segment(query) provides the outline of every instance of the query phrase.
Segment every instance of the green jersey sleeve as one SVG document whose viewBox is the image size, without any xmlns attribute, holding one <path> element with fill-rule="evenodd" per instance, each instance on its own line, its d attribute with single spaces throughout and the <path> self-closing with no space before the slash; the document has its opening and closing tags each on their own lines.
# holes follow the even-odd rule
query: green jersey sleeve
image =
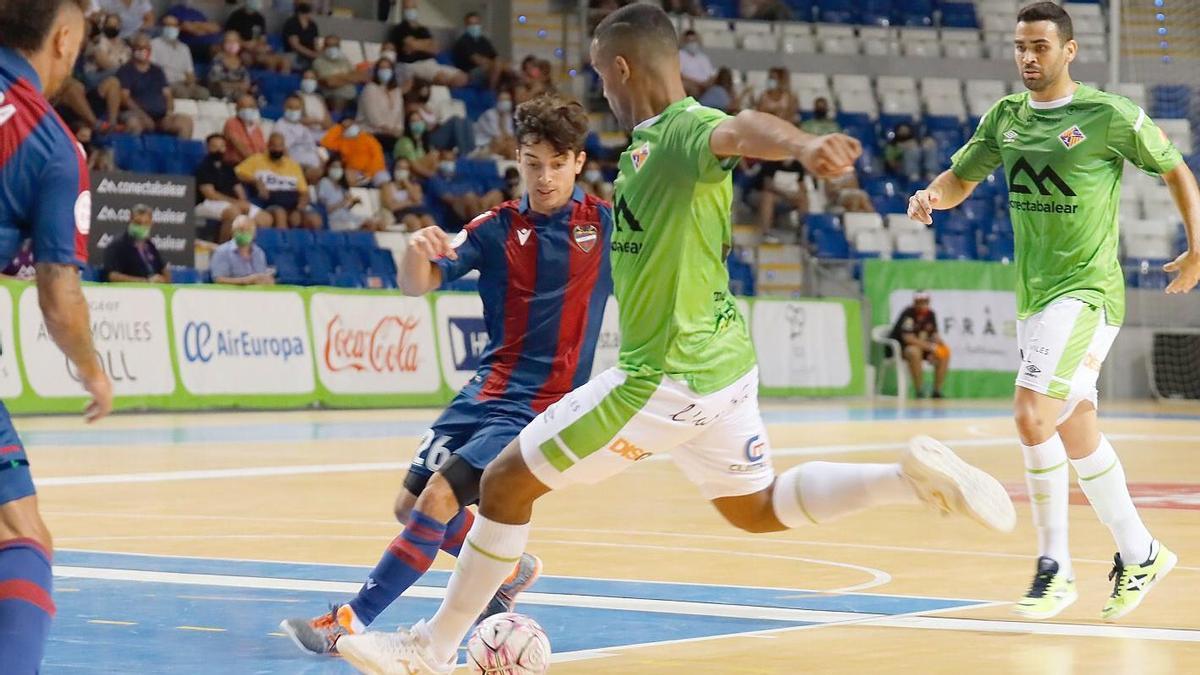
<svg viewBox="0 0 1200 675">
<path fill-rule="evenodd" d="M 1158 175 L 1171 171 L 1183 161 L 1182 155 L 1166 137 L 1162 131 L 1145 112 L 1142 108 L 1124 97 L 1113 97 L 1113 111 L 1108 132 L 1108 148 L 1126 159 L 1145 172 Z"/>
<path fill-rule="evenodd" d="M 740 158 L 734 157 L 721 159 L 713 154 L 710 144 L 710 138 L 713 130 L 732 117 L 724 112 L 695 103 L 676 117 L 664 139 L 669 148 L 677 155 L 684 166 L 695 167 L 697 179 L 701 182 L 719 182 L 737 165 Z"/>
<path fill-rule="evenodd" d="M 951 171 L 960 179 L 970 182 L 981 182 L 1003 163 L 1000 148 L 996 137 L 997 123 L 1002 101 L 996 104 L 984 115 L 970 140 L 951 157 Z"/>
</svg>

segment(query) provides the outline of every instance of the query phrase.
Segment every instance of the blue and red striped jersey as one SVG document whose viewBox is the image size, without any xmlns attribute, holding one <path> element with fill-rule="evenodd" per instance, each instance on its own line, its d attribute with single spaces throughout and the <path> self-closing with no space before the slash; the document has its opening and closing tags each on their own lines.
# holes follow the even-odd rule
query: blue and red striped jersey
<svg viewBox="0 0 1200 675">
<path fill-rule="evenodd" d="M 0 260 L 9 261 L 17 253 L 23 239 L 32 238 L 34 259 L 38 262 L 80 264 L 87 260 L 87 238 L 91 217 L 91 195 L 85 154 L 73 134 L 42 95 L 40 79 L 28 61 L 16 51 L 0 47 Z"/>
<path fill-rule="evenodd" d="M 612 291 L 609 249 L 612 226 L 611 205 L 576 188 L 568 205 L 553 215 L 540 215 L 529 209 L 528 196 L 502 204 L 475 218 L 454 238 L 458 259 L 438 261 L 445 281 L 453 281 L 473 269 L 479 270 L 479 289 L 489 341 L 471 385 L 479 387 L 479 399 L 505 401 L 526 405 L 539 412 L 588 380 L 606 303 Z"/>
</svg>

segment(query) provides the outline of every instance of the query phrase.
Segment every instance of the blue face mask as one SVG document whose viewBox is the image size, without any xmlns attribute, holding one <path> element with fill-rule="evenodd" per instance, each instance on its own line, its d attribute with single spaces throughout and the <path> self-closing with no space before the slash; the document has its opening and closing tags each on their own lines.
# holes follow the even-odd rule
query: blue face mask
<svg viewBox="0 0 1200 675">
<path fill-rule="evenodd" d="M 426 129 L 426 124 L 422 121 L 415 121 L 410 123 L 410 127 L 414 135 L 419 137 L 425 133 Z"/>
<path fill-rule="evenodd" d="M 472 37 L 477 39 L 482 37 L 483 32 L 483 28 L 481 24 L 477 24 L 473 25 L 466 26 L 466 34 Z"/>
</svg>

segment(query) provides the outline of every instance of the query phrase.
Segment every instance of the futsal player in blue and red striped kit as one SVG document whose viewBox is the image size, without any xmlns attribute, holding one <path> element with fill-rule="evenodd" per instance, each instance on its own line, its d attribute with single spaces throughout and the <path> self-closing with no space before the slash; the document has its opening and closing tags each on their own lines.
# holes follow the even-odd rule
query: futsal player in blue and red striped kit
<svg viewBox="0 0 1200 675">
<path fill-rule="evenodd" d="M 80 145 L 47 101 L 69 77 L 86 34 L 84 16 L 89 0 L 1 0 L 0 5 L 0 260 L 11 260 L 25 239 L 32 239 L 39 302 L 49 334 L 76 367 L 84 390 L 93 397 L 84 415 L 92 422 L 111 410 L 111 384 L 95 352 L 91 338 L 89 310 L 81 291 L 78 265 L 85 260 L 91 207 L 86 158 Z M 39 514 L 27 456 L 6 409 L 0 403 L 0 671 L 6 675 L 31 675 L 38 671 L 55 607 L 52 600 L 51 537 Z"/>
<path fill-rule="evenodd" d="M 612 284 L 608 257 L 613 213 L 608 203 L 585 194 L 575 183 L 586 159 L 583 149 L 589 120 L 581 104 L 555 96 L 543 96 L 520 105 L 514 118 L 519 170 L 527 190 L 521 199 L 502 204 L 472 220 L 453 238 L 437 227 L 423 229 L 412 236 L 401 273 L 400 287 L 409 295 L 421 295 L 477 269 L 488 342 L 477 372 L 422 439 L 395 508 L 397 517 L 407 525 L 390 545 L 356 597 L 313 619 L 287 619 L 280 625 L 304 651 L 332 653 L 340 636 L 361 631 L 429 569 L 439 549 L 457 557 L 475 516 L 465 507 L 477 501 L 483 469 L 542 411 L 590 378 L 594 351 Z M 511 611 L 516 594 L 530 586 L 540 572 L 541 562 L 531 554 L 523 554 L 483 615 Z"/>
</svg>

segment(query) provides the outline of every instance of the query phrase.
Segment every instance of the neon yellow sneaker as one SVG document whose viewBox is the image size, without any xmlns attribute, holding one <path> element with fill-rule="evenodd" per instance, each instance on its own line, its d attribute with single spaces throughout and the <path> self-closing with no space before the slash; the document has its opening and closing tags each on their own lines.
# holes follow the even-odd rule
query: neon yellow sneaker
<svg viewBox="0 0 1200 675">
<path fill-rule="evenodd" d="M 1114 581 L 1114 587 L 1109 599 L 1102 611 L 1101 618 L 1107 621 L 1114 621 L 1134 610 L 1142 601 L 1151 588 L 1174 568 L 1179 557 L 1155 539 L 1151 544 L 1150 554 L 1146 561 L 1137 565 L 1126 565 L 1122 560 L 1119 553 L 1114 555 L 1114 566 L 1107 578 Z"/>
<path fill-rule="evenodd" d="M 1078 597 L 1074 580 L 1059 572 L 1060 568 L 1058 562 L 1046 556 L 1038 557 L 1036 572 L 1028 592 L 1013 608 L 1014 613 L 1022 617 L 1039 620 L 1048 619 L 1057 615 L 1076 601 Z"/>
</svg>

